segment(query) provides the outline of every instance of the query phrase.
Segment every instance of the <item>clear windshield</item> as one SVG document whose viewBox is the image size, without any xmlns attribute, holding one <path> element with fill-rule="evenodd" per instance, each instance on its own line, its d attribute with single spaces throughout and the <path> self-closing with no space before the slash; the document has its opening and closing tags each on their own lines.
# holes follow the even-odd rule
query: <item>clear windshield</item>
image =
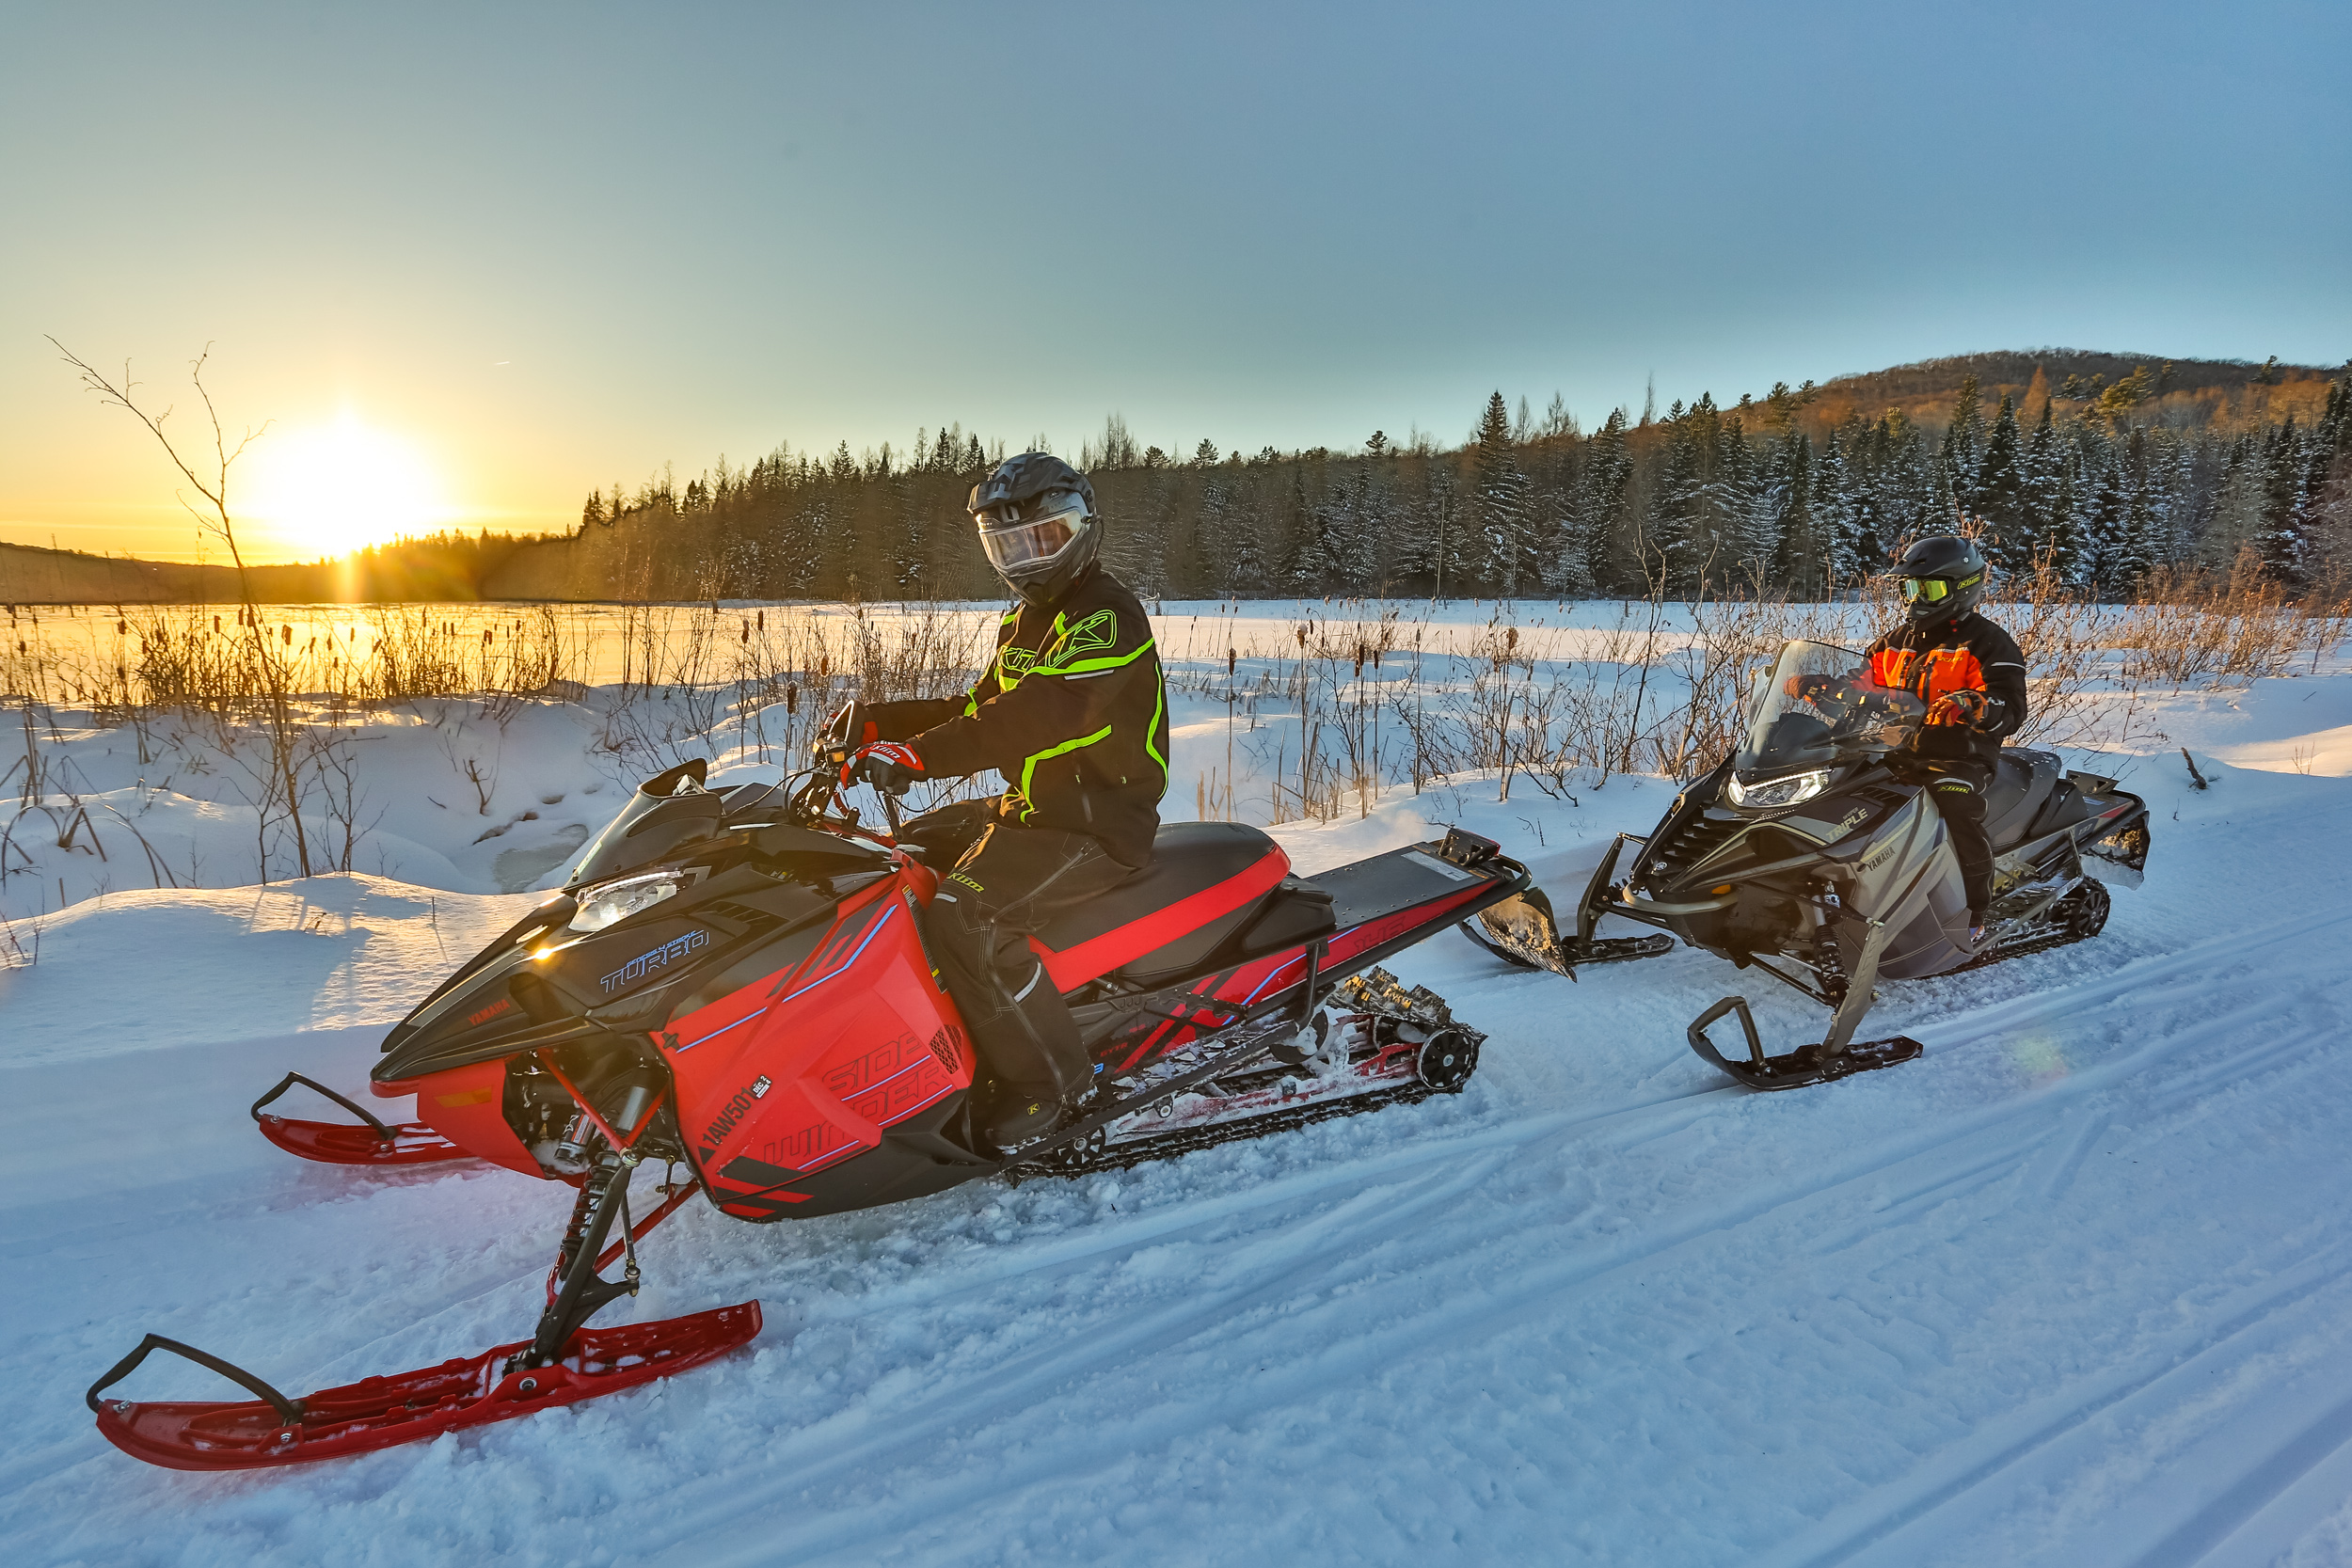
<svg viewBox="0 0 2352 1568">
<path fill-rule="evenodd" d="M 1804 767 L 1825 767 L 1867 750 L 1895 748 L 1909 743 L 1924 718 L 1924 705 L 1907 692 L 1872 684 L 1867 657 L 1851 650 L 1820 642 L 1792 641 L 1784 644 L 1775 666 L 1759 679 L 1750 696 L 1747 731 L 1733 766 L 1742 777 L 1777 774 Z"/>
</svg>

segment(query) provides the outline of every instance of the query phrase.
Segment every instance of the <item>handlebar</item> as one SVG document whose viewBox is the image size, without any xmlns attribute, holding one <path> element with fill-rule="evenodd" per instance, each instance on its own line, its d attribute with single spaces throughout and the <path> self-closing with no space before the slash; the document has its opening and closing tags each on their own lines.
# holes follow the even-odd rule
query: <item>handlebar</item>
<svg viewBox="0 0 2352 1568">
<path fill-rule="evenodd" d="M 876 790 L 882 800 L 888 833 L 877 833 L 860 824 L 856 809 L 842 804 L 837 761 L 820 756 L 817 766 L 797 776 L 804 780 L 790 795 L 790 809 L 809 827 L 866 838 L 888 847 L 897 847 L 901 820 L 898 800 L 891 794 Z M 834 815 L 827 808 L 837 808 L 840 815 Z"/>
</svg>

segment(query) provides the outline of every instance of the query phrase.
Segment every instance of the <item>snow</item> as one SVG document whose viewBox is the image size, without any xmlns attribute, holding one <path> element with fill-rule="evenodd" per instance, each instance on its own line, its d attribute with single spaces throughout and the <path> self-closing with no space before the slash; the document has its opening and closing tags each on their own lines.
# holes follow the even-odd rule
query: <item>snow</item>
<svg viewBox="0 0 2352 1568">
<path fill-rule="evenodd" d="M 141 1466 L 96 1436 L 80 1392 L 150 1330 L 205 1347 L 294 1391 L 474 1352 L 527 1332 L 569 1191 L 480 1166 L 372 1174 L 301 1164 L 255 1135 L 245 1107 L 290 1067 L 343 1087 L 361 1084 L 384 1024 L 526 906 L 421 808 L 396 825 L 430 867 L 247 888 L 116 890 L 40 920 L 39 963 L 0 974 L 0 1245 L 11 1267 L 0 1347 L 12 1417 L 0 1453 L 0 1534 L 21 1564 L 1515 1561 L 1651 1564 L 2321 1564 L 2352 1560 L 2352 1242 L 2334 1206 L 2352 1174 L 2352 1097 L 2335 1059 L 2352 1000 L 2343 880 L 2352 855 L 2352 673 L 2319 674 L 2163 699 L 2126 784 L 2148 798 L 2156 835 L 2144 888 L 2120 891 L 2102 938 L 1961 976 L 1890 985 L 1864 1032 L 1922 1038 L 1920 1061 L 1810 1091 L 1761 1096 L 1727 1085 L 1683 1045 L 1682 1023 L 1726 991 L 1744 990 L 1775 1048 L 1819 1036 L 1820 1011 L 1695 951 L 1560 977 L 1507 970 L 1450 933 L 1391 963 L 1491 1036 L 1467 1092 L 1104 1177 L 968 1187 L 868 1213 L 756 1228 L 691 1206 L 643 1247 L 649 1288 L 596 1321 L 655 1318 L 757 1297 L 768 1327 L 750 1352 L 648 1388 L 358 1459 L 263 1474 L 189 1476 Z M 1615 831 L 1646 831 L 1674 786 L 1623 776 L 1563 800 L 1473 774 L 1341 820 L 1275 830 L 1308 871 L 1421 838 L 1448 820 L 1501 839 L 1565 903 Z M 566 708 L 545 708 L 515 789 L 566 797 L 540 819 L 594 823 L 613 800 Z M 217 1398 L 207 1373 L 151 1361 L 123 1391 L 139 1398 Z M 2213 787 L 2191 788 L 2183 744 Z"/>
</svg>

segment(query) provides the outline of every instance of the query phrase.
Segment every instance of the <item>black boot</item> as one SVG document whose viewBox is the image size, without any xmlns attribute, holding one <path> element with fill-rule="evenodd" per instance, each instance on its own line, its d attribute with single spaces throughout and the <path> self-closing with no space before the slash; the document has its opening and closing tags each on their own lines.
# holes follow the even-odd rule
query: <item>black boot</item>
<svg viewBox="0 0 2352 1568">
<path fill-rule="evenodd" d="M 1001 1152 L 1009 1153 L 1050 1133 L 1061 1120 L 1067 1104 L 1061 1096 L 1049 1087 L 1036 1090 L 1000 1085 L 989 1099 L 979 1119 L 980 1136 Z"/>
</svg>

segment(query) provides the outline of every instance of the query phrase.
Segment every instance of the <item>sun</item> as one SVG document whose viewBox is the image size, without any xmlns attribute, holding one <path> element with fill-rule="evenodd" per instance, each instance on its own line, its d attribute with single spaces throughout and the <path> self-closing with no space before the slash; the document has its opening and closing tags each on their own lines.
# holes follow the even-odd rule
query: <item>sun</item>
<svg viewBox="0 0 2352 1568">
<path fill-rule="evenodd" d="M 430 465 L 413 445 L 346 412 L 330 425 L 271 433 L 253 448 L 254 473 L 246 511 L 282 549 L 298 556 L 340 555 L 442 526 L 451 515 Z"/>
</svg>

